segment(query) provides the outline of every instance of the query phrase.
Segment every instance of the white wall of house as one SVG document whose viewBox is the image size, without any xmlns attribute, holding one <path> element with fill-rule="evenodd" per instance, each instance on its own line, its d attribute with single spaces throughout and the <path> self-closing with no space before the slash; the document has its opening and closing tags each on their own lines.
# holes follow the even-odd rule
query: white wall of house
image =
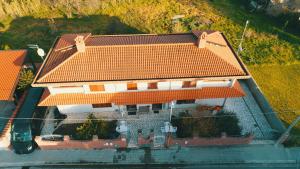
<svg viewBox="0 0 300 169">
<path fill-rule="evenodd" d="M 137 83 L 137 88 L 139 89 L 135 91 L 158 90 L 175 90 L 182 89 L 182 87 L 183 81 L 169 81 L 167 82 L 157 82 L 157 88 L 159 89 L 148 89 L 148 84 L 147 82 L 143 82 Z M 98 92 L 91 92 L 90 89 L 89 85 L 82 85 L 84 86 L 70 87 L 48 87 L 49 90 L 51 94 L 68 93 L 100 93 Z M 206 81 L 199 80 L 196 84 L 196 88 L 212 87 L 231 87 L 234 82 L 233 80 L 217 81 Z M 124 92 L 128 91 L 127 88 L 127 83 L 120 83 L 116 84 L 104 84 L 105 91 L 101 91 L 106 93 L 119 92 Z M 190 90 L 195 89 L 195 88 L 184 88 L 184 90 Z"/>
<path fill-rule="evenodd" d="M 215 99 L 197 99 L 196 98 L 195 103 L 191 104 L 175 104 L 174 107 L 175 108 L 194 108 L 198 106 L 199 105 L 214 106 L 222 106 L 224 101 L 224 98 L 217 98 Z M 176 103 L 176 101 L 174 102 Z"/>
<path fill-rule="evenodd" d="M 127 91 L 127 83 L 118 83 L 120 84 L 115 84 L 115 90 L 116 92 L 120 92 Z"/>
<path fill-rule="evenodd" d="M 171 89 L 181 89 L 182 87 L 182 81 L 172 81 L 171 84 Z"/>
<path fill-rule="evenodd" d="M 60 113 L 64 114 L 77 113 L 88 113 L 92 112 L 92 105 L 88 104 L 83 104 L 85 105 L 58 105 L 57 107 L 60 112 Z"/>
<path fill-rule="evenodd" d="M 115 92 L 116 90 L 116 88 L 114 84 L 104 84 L 105 92 Z"/>
<path fill-rule="evenodd" d="M 148 83 L 142 82 L 144 83 L 137 83 L 138 92 L 139 91 L 143 91 L 148 90 Z"/>
<path fill-rule="evenodd" d="M 85 113 L 98 112 L 111 112 L 115 111 L 119 109 L 119 107 L 115 105 L 112 105 L 112 107 L 98 108 L 93 108 L 92 104 L 84 104 L 80 105 L 59 105 L 57 106 L 59 111 L 63 114 L 81 113 Z"/>
<path fill-rule="evenodd" d="M 83 86 L 80 86 L 76 87 L 48 87 L 49 90 L 51 94 L 67 93 L 83 93 L 85 92 L 85 88 L 84 90 Z"/>
<path fill-rule="evenodd" d="M 232 81 L 228 80 L 224 81 L 197 81 L 197 85 L 196 86 L 197 88 L 210 87 L 230 87 L 232 85 Z"/>
<path fill-rule="evenodd" d="M 170 82 L 158 82 L 157 84 L 158 90 L 169 90 L 170 88 Z"/>
</svg>

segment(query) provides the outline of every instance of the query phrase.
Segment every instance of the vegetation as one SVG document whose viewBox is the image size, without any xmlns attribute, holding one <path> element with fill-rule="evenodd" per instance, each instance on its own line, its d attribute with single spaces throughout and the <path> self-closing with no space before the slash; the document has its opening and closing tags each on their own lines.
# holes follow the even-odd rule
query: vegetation
<svg viewBox="0 0 300 169">
<path fill-rule="evenodd" d="M 243 45 L 243 51 L 239 54 L 245 63 L 250 66 L 250 70 L 266 95 L 268 99 L 278 112 L 281 119 L 288 124 L 299 114 L 300 101 L 300 95 L 296 95 L 299 89 L 300 51 L 300 34 L 298 20 L 297 16 L 282 15 L 276 18 L 267 16 L 262 13 L 250 13 L 244 8 L 243 1 L 237 0 L 217 0 L 213 1 L 203 0 L 106 0 L 102 1 L 96 0 L 67 0 L 63 1 L 57 0 L 0 0 L 0 30 L 1 34 L 0 45 L 0 49 L 12 49 L 27 48 L 27 44 L 32 43 L 36 43 L 46 50 L 50 48 L 56 37 L 64 33 L 81 32 L 90 32 L 94 34 L 148 33 L 161 33 L 186 32 L 195 29 L 205 30 L 210 29 L 222 31 L 232 45 L 233 49 L 237 49 L 243 30 L 246 19 L 250 19 L 250 25 L 245 35 L 245 39 Z M 171 17 L 179 14 L 183 14 L 185 18 L 180 19 L 177 23 L 173 23 Z M 37 57 L 34 61 L 40 61 Z"/>
<path fill-rule="evenodd" d="M 264 94 L 268 99 L 273 106 L 275 111 L 279 112 L 279 116 L 285 124 L 290 124 L 296 117 L 300 115 L 300 96 L 298 92 L 300 88 L 300 64 L 292 64 L 290 65 L 270 65 L 250 66 L 249 69 L 254 77 L 254 79 L 258 81 L 259 85 L 264 93 Z M 294 134 L 300 134 L 300 124 L 298 124 L 293 131 Z"/>
<path fill-rule="evenodd" d="M 30 86 L 33 81 L 34 77 L 33 71 L 30 69 L 22 69 L 21 73 L 20 74 L 19 83 L 18 81 L 17 89 L 19 92 L 23 92 L 24 91 Z"/>
<path fill-rule="evenodd" d="M 238 119 L 233 112 L 222 112 L 224 111 L 217 113 L 216 116 L 212 117 L 193 118 L 190 114 L 184 112 L 179 115 L 179 117 L 173 117 L 172 120 L 171 124 L 177 127 L 177 131 L 176 133 L 177 137 L 182 138 L 197 136 L 202 137 L 219 137 L 223 134 L 221 133 L 225 133 L 229 136 L 240 136 L 241 134 L 241 127 L 237 124 L 239 123 Z"/>
<path fill-rule="evenodd" d="M 76 139 L 83 140 L 88 140 L 93 138 L 93 135 L 95 135 L 97 131 L 97 122 L 95 116 L 92 114 L 90 114 L 87 119 L 81 126 L 77 127 L 76 132 Z"/>
<path fill-rule="evenodd" d="M 109 139 L 114 138 L 118 135 L 115 130 L 117 126 L 116 124 L 117 122 L 116 120 L 110 121 L 105 121 L 97 119 L 96 118 L 93 114 L 90 114 L 85 122 L 76 128 L 76 133 L 74 133 L 75 137 L 75 139 L 82 140 L 88 140 L 92 139 L 93 135 L 97 135 L 99 139 Z"/>
</svg>

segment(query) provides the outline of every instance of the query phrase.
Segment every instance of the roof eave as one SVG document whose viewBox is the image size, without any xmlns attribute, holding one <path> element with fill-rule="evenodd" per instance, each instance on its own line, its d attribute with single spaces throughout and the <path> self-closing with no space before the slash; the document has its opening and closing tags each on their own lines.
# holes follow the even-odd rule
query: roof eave
<svg viewBox="0 0 300 169">
<path fill-rule="evenodd" d="M 249 79 L 252 77 L 248 75 L 242 75 L 240 76 L 228 76 L 210 77 L 196 77 L 178 78 L 159 79 L 135 79 L 121 80 L 117 80 L 99 81 L 88 81 L 70 82 L 54 82 L 36 83 L 32 84 L 33 87 L 40 87 L 59 86 L 80 85 L 85 85 L 90 84 L 95 85 L 95 84 L 114 83 L 135 82 L 143 82 L 148 81 L 146 82 L 157 81 L 183 81 L 202 80 L 216 80 L 235 79 Z"/>
<path fill-rule="evenodd" d="M 246 75 L 244 76 L 248 76 L 251 77 L 251 75 L 245 64 L 243 63 L 242 59 L 238 56 L 229 42 L 226 37 L 221 31 L 220 33 L 226 42 L 228 46 L 232 52 L 242 68 Z"/>
</svg>

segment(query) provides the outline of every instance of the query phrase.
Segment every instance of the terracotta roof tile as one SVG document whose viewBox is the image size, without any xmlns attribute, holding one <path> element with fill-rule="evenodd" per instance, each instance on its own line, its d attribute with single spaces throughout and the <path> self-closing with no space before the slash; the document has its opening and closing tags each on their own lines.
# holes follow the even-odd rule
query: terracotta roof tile
<svg viewBox="0 0 300 169">
<path fill-rule="evenodd" d="M 6 51 L 0 51 L 0 100 L 12 100 L 13 93 L 17 84 L 19 75 L 19 73 L 23 64 L 26 54 L 26 50 L 8 50 Z"/>
<path fill-rule="evenodd" d="M 207 44 L 205 48 L 198 48 L 196 43 L 201 31 L 194 31 L 193 33 L 160 35 L 122 35 L 100 36 L 88 36 L 86 40 L 86 49 L 84 53 L 77 52 L 76 47 L 71 48 L 69 51 L 61 50 L 54 50 L 48 57 L 37 78 L 35 83 L 68 82 L 104 81 L 119 80 L 142 80 L 153 79 L 176 78 L 211 77 L 228 76 L 234 76 L 247 75 L 240 64 L 221 33 L 214 31 L 208 31 Z M 77 37 L 68 35 L 69 39 Z M 59 46 L 59 41 L 55 49 Z M 66 39 L 66 37 L 61 38 Z"/>
<path fill-rule="evenodd" d="M 157 91 L 131 92 L 111 93 L 102 93 L 86 94 L 82 93 L 70 94 L 59 94 L 51 95 L 45 92 L 43 97 L 38 106 L 51 106 L 60 105 L 83 104 L 111 103 L 114 103 L 120 105 L 140 104 L 163 103 L 169 102 L 173 100 L 198 99 L 218 98 L 237 97 L 241 97 L 245 95 L 243 90 L 238 82 L 236 82 L 233 87 L 209 87 L 200 89 L 190 90 L 179 90 Z"/>
</svg>

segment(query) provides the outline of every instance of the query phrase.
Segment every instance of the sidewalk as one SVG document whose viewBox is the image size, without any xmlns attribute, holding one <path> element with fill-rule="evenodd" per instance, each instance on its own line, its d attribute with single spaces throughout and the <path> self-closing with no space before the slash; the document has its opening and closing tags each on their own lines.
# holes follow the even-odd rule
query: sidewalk
<svg viewBox="0 0 300 169">
<path fill-rule="evenodd" d="M 286 164 L 294 166 L 297 166 L 297 160 L 299 161 L 300 148 L 288 149 L 281 147 L 276 148 L 272 145 L 250 145 L 248 146 L 222 147 L 189 148 L 174 147 L 169 149 L 154 150 L 140 149 L 132 149 L 125 151 L 120 151 L 105 149 L 107 150 L 93 150 L 89 151 L 85 150 L 39 150 L 27 155 L 17 155 L 10 151 L 0 151 L 0 161 L 1 167 L 33 166 L 49 165 L 54 164 L 89 163 L 104 165 L 114 164 L 115 165 L 129 165 L 152 164 L 183 164 L 187 165 L 212 164 L 236 164 L 234 163 L 243 164 Z"/>
</svg>

